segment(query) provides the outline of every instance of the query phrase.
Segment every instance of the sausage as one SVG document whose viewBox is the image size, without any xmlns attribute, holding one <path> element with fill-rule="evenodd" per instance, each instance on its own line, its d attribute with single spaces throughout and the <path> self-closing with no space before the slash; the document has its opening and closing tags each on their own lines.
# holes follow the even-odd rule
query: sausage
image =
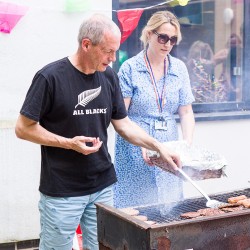
<svg viewBox="0 0 250 250">
<path fill-rule="evenodd" d="M 241 196 L 237 196 L 228 198 L 228 202 L 231 203 L 236 203 L 240 201 L 241 200 L 247 199 L 248 198 L 244 195 L 239 195 Z"/>
<path fill-rule="evenodd" d="M 129 215 L 134 216 L 135 216 L 139 214 L 139 211 L 135 209 L 131 208 L 123 208 L 119 209 L 119 210 Z"/>
<path fill-rule="evenodd" d="M 242 201 L 242 205 L 246 208 L 250 208 L 250 199 L 245 199 Z"/>
<path fill-rule="evenodd" d="M 133 216 L 133 217 L 142 221 L 147 221 L 148 217 L 147 219 L 147 216 L 141 215 L 136 215 L 138 216 Z"/>
</svg>

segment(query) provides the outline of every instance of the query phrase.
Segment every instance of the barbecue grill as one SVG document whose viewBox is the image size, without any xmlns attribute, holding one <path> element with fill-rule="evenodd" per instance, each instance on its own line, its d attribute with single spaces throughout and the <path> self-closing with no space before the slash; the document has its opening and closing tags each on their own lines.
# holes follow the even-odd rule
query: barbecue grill
<svg viewBox="0 0 250 250">
<path fill-rule="evenodd" d="M 190 219 L 181 219 L 180 214 L 187 212 L 196 211 L 202 208 L 206 208 L 206 199 L 198 197 L 198 198 L 187 199 L 177 203 L 162 204 L 158 204 L 136 207 L 140 214 L 148 217 L 148 219 L 156 222 L 158 224 L 150 225 L 131 216 L 115 208 L 97 202 L 97 216 L 98 232 L 99 250 L 182 250 L 186 249 L 203 250 L 250 250 L 250 209 L 246 209 L 213 216 L 208 216 Z M 250 198 L 250 188 L 240 190 L 226 193 L 217 194 L 210 197 L 226 203 L 227 199 L 232 196 L 245 195 Z"/>
</svg>

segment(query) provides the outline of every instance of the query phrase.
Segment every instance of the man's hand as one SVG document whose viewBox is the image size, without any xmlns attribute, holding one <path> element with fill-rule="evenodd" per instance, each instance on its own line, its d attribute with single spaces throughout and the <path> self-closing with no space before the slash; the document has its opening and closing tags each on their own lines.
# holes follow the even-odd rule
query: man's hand
<svg viewBox="0 0 250 250">
<path fill-rule="evenodd" d="M 100 141 L 99 137 L 97 138 L 93 137 L 77 136 L 71 139 L 71 149 L 76 151 L 85 155 L 90 155 L 88 154 L 94 153 L 98 151 L 102 145 L 102 141 Z M 87 146 L 86 143 L 92 143 L 92 146 Z"/>
<path fill-rule="evenodd" d="M 162 144 L 161 143 L 159 148 L 158 146 L 158 153 L 156 152 L 145 151 L 144 147 L 143 149 L 142 147 L 143 157 L 143 158 L 146 163 L 151 166 L 154 165 L 161 168 L 162 169 L 170 172 L 174 174 L 176 174 L 176 172 L 180 167 L 181 169 L 182 165 L 179 155 L 173 151 L 166 147 L 166 145 Z"/>
<path fill-rule="evenodd" d="M 160 159 L 159 157 L 158 160 L 163 162 L 164 163 L 161 167 L 166 170 L 172 172 L 176 172 L 179 167 L 180 169 L 182 165 L 181 162 L 180 158 L 178 154 L 172 151 L 164 145 L 162 144 L 159 151 L 160 155 Z"/>
</svg>

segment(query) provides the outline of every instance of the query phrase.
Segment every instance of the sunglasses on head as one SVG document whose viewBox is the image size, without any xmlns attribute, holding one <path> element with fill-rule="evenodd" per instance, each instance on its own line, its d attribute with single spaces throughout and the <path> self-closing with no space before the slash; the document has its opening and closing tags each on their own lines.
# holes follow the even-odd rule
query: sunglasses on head
<svg viewBox="0 0 250 250">
<path fill-rule="evenodd" d="M 153 33 L 157 35 L 158 37 L 158 41 L 160 44 L 164 44 L 168 43 L 169 40 L 170 42 L 171 45 L 175 45 L 177 42 L 177 36 L 174 36 L 170 37 L 166 34 L 161 34 L 157 33 L 154 29 L 153 32 Z"/>
</svg>

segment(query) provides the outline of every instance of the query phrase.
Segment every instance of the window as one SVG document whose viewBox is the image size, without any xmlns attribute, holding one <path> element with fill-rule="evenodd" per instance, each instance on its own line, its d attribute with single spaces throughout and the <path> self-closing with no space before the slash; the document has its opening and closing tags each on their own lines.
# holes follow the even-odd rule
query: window
<svg viewBox="0 0 250 250">
<path fill-rule="evenodd" d="M 181 24 L 181 30 L 183 38 L 180 44 L 174 47 L 170 54 L 184 61 L 188 69 L 190 77 L 192 90 L 196 100 L 193 107 L 195 113 L 199 113 L 249 110 L 250 104 L 250 64 L 246 62 L 250 60 L 250 37 L 246 32 L 250 27 L 249 22 L 243 20 L 249 20 L 250 10 L 250 1 L 236 0 L 219 1 L 213 0 L 190 0 L 186 6 L 180 6 L 176 0 L 160 4 L 164 1 L 146 0 L 121 0 L 119 1 L 113 1 L 113 9 L 117 10 L 143 8 L 143 12 L 136 28 L 132 33 L 121 45 L 117 61 L 114 66 L 117 71 L 121 65 L 126 59 L 135 55 L 143 49 L 139 39 L 142 29 L 153 12 L 161 10 L 168 10 L 174 13 L 178 18 Z M 117 17 L 114 13 L 114 20 L 118 21 Z"/>
</svg>

